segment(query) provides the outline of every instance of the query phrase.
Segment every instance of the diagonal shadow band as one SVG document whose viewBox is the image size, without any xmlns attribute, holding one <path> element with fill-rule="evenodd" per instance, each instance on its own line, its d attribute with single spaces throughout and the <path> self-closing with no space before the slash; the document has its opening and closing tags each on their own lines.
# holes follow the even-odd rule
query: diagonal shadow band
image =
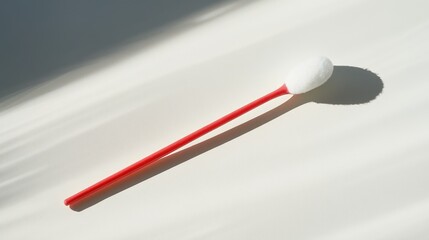
<svg viewBox="0 0 429 240">
<path fill-rule="evenodd" d="M 295 95 L 287 101 L 275 108 L 240 125 L 202 142 L 172 154 L 161 159 L 121 181 L 97 192 L 89 197 L 78 202 L 69 207 L 75 211 L 82 211 L 118 193 L 167 170 L 226 143 L 239 137 L 271 121 L 296 108 L 309 102 L 338 105 L 362 104 L 367 103 L 374 99 L 382 92 L 383 86 L 382 80 L 375 74 L 368 70 L 355 67 L 345 66 L 335 66 L 333 74 L 329 80 L 320 87 L 302 95 Z"/>
<path fill-rule="evenodd" d="M 0 73 L 0 104 L 16 94 L 44 83 L 49 83 L 45 91 L 49 91 L 53 88 L 71 81 L 50 81 L 57 77 L 92 61 L 119 51 L 125 46 L 142 41 L 145 47 L 150 43 L 150 39 L 156 36 L 163 36 L 165 30 L 172 26 L 179 28 L 194 26 L 199 23 L 185 20 L 197 14 L 206 12 L 215 7 L 230 4 L 238 6 L 248 4 L 249 1 L 227 0 L 181 0 L 179 6 L 176 0 L 153 0 L 137 1 L 131 0 L 119 1 L 113 0 L 95 1 L 81 0 L 67 1 L 44 0 L 36 2 L 28 2 L 24 4 L 18 1 L 0 1 L 0 27 L 2 34 L 0 41 L 0 66 L 2 66 Z"/>
</svg>

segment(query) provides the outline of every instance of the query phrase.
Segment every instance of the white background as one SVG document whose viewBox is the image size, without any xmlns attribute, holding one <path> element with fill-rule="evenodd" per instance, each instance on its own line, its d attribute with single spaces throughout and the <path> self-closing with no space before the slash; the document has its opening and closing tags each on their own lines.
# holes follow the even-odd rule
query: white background
<svg viewBox="0 0 429 240">
<path fill-rule="evenodd" d="M 429 18 L 427 1 L 350 0 L 346 1 L 259 0 L 255 1 L 226 1 L 194 12 L 163 26 L 144 38 L 137 37 L 112 50 L 83 61 L 55 74 L 4 98 L 0 104 L 0 239 L 296 239 L 429 239 L 429 105 L 427 71 L 428 66 Z M 196 143 L 209 139 L 162 164 L 150 178 L 86 208 L 75 211 L 63 205 L 65 198 L 246 103 L 281 86 L 288 69 L 311 55 L 328 55 L 336 66 L 334 73 L 335 81 L 356 84 L 346 94 L 324 103 L 316 100 L 300 105 L 281 97 L 213 132 Z M 322 90 L 307 97 L 326 95 Z M 98 16 L 94 7 L 94 19 Z"/>
</svg>

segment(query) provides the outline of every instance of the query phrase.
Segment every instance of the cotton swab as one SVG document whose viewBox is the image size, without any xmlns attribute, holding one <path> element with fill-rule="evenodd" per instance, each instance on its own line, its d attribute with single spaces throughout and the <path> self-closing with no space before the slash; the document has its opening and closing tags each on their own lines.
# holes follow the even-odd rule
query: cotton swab
<svg viewBox="0 0 429 240">
<path fill-rule="evenodd" d="M 287 82 L 279 88 L 244 106 L 207 125 L 169 145 L 152 154 L 129 166 L 100 181 L 89 187 L 79 192 L 64 200 L 66 206 L 74 204 L 100 190 L 117 182 L 138 171 L 152 163 L 182 147 L 200 137 L 236 118 L 265 103 L 280 96 L 288 94 L 299 94 L 307 92 L 323 84 L 332 75 L 333 69 L 333 64 L 327 57 L 314 57 L 299 65 L 291 71 L 287 77 Z"/>
</svg>

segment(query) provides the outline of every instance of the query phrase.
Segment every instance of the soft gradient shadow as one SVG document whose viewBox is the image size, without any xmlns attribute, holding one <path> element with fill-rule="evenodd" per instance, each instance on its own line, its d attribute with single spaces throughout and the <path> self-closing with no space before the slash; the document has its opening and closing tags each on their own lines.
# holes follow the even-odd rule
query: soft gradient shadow
<svg viewBox="0 0 429 240">
<path fill-rule="evenodd" d="M 112 196 L 143 181 L 159 174 L 171 168 L 206 152 L 230 141 L 269 122 L 286 113 L 306 103 L 313 102 L 324 104 L 342 105 L 361 104 L 367 103 L 376 98 L 382 92 L 383 86 L 382 80 L 375 74 L 371 71 L 355 67 L 345 66 L 335 66 L 332 77 L 322 86 L 307 93 L 291 97 L 288 101 L 273 109 L 240 125 L 209 139 L 163 158 L 146 168 L 134 174 L 128 178 L 70 206 L 73 211 L 81 211 L 98 203 L 103 200 Z"/>
<path fill-rule="evenodd" d="M 47 0 L 33 1 L 7 0 L 0 2 L 0 27 L 1 31 L 0 44 L 0 102 L 16 93 L 46 81 L 80 66 L 84 65 L 90 60 L 98 58 L 118 50 L 121 46 L 146 39 L 162 33 L 165 27 L 178 22 L 194 14 L 222 4 L 239 2 L 244 4 L 245 0 L 101 0 L 79 0 L 67 1 Z"/>
</svg>

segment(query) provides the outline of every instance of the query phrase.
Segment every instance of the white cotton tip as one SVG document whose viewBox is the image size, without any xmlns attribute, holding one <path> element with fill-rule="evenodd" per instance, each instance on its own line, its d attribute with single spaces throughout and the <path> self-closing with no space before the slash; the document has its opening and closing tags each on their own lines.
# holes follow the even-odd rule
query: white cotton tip
<svg viewBox="0 0 429 240">
<path fill-rule="evenodd" d="M 329 58 L 323 57 L 313 57 L 304 62 L 292 69 L 288 75 L 286 79 L 286 86 L 291 94 L 299 94 L 307 92 L 311 90 L 320 86 L 329 79 L 333 72 L 333 65 Z"/>
</svg>

